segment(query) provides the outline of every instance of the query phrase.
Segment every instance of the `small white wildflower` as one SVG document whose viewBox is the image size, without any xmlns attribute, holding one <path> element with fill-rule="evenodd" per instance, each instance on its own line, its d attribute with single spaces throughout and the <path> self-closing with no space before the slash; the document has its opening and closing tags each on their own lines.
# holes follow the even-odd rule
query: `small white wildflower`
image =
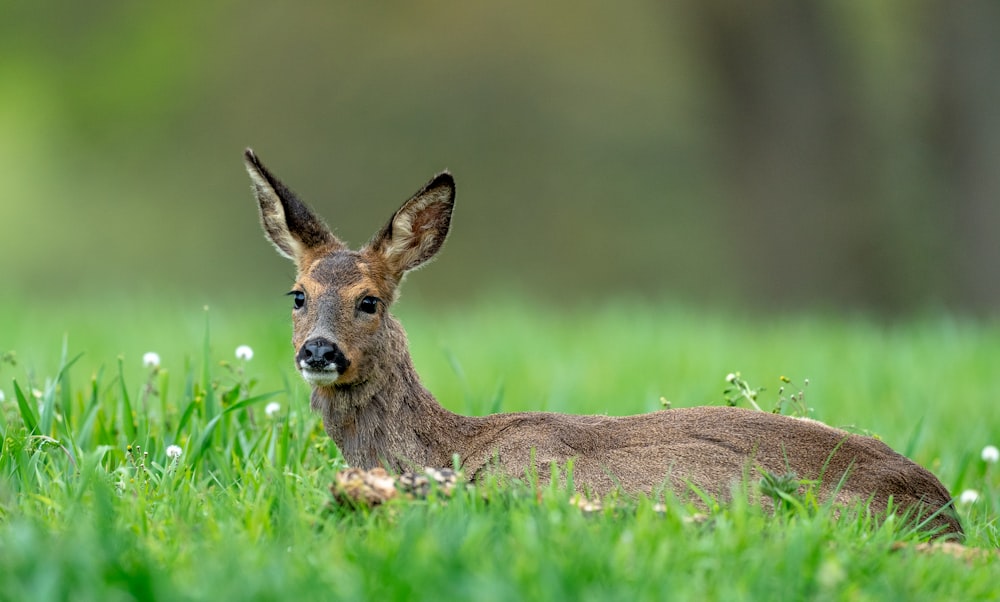
<svg viewBox="0 0 1000 602">
<path fill-rule="evenodd" d="M 0 403 L 4 402 L 6 398 L 4 393 L 1 389 L 0 391 Z"/>
<path fill-rule="evenodd" d="M 254 353 L 252 348 L 246 345 L 241 345 L 236 348 L 235 353 L 236 358 L 242 360 L 248 361 L 252 359 Z"/>
<path fill-rule="evenodd" d="M 157 353 L 153 352 L 148 352 L 143 355 L 142 362 L 144 367 L 153 367 L 155 368 L 160 366 L 160 357 Z"/>
<path fill-rule="evenodd" d="M 962 504 L 971 504 L 975 502 L 979 499 L 979 492 L 971 489 L 967 489 L 962 492 L 959 498 L 959 502 Z"/>
<path fill-rule="evenodd" d="M 174 459 L 178 458 L 182 455 L 183 451 L 181 447 L 177 445 L 169 445 L 166 449 L 166 454 L 168 458 Z"/>
<path fill-rule="evenodd" d="M 730 373 L 726 376 L 725 380 L 730 383 L 734 382 L 737 377 L 735 373 Z"/>
<path fill-rule="evenodd" d="M 832 556 L 821 563 L 816 575 L 816 579 L 824 589 L 830 590 L 839 586 L 847 576 L 847 574 L 842 565 L 836 558 L 836 556 Z"/>
<path fill-rule="evenodd" d="M 1000 449 L 993 445 L 988 445 L 983 448 L 981 453 L 981 457 L 983 461 L 990 463 L 997 463 L 1000 458 Z"/>
<path fill-rule="evenodd" d="M 265 414 L 269 417 L 273 417 L 280 412 L 281 408 L 280 404 L 277 402 L 269 402 L 265 407 Z"/>
</svg>

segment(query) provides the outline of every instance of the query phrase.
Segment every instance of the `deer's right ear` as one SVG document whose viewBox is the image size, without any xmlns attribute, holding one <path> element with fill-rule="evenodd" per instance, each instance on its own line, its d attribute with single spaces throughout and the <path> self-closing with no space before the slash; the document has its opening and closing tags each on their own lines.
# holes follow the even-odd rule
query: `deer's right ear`
<svg viewBox="0 0 1000 602">
<path fill-rule="evenodd" d="M 251 149 L 247 149 L 244 154 L 245 166 L 253 184 L 253 189 L 259 205 L 261 222 L 267 236 L 281 255 L 296 261 L 302 258 L 306 251 L 320 247 L 341 244 L 325 224 L 281 182 L 270 173 Z"/>
</svg>

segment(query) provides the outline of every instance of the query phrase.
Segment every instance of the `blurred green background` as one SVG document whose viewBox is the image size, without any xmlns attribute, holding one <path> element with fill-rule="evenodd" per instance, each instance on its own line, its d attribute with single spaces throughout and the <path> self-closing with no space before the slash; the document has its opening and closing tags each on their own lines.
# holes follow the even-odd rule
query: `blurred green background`
<svg viewBox="0 0 1000 602">
<path fill-rule="evenodd" d="M 452 237 L 441 262 L 410 281 L 405 295 L 436 302 L 518 293 L 566 303 L 627 295 L 734 307 L 861 309 L 891 314 L 936 308 L 989 313 L 1000 305 L 1000 2 L 955 3 L 911 0 L 763 3 L 727 0 L 502 3 L 173 2 L 151 3 L 4 2 L 0 19 L 0 298 L 58 301 L 156 294 L 190 305 L 273 295 L 280 306 L 293 269 L 263 240 L 240 154 L 247 145 L 325 217 L 343 239 L 359 245 L 416 189 L 443 167 L 456 174 L 459 193 Z"/>
</svg>

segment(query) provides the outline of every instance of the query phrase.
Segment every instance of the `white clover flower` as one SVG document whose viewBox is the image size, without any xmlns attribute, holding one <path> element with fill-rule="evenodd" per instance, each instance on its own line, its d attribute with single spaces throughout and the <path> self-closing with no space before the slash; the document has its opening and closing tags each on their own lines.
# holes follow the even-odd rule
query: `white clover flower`
<svg viewBox="0 0 1000 602">
<path fill-rule="evenodd" d="M 733 373 L 728 373 L 725 379 L 725 380 L 730 383 L 734 382 L 736 380 L 737 376 L 737 375 Z"/>
<path fill-rule="evenodd" d="M 265 407 L 265 414 L 269 417 L 273 417 L 280 412 L 281 408 L 280 404 L 277 402 L 269 402 Z"/>
<path fill-rule="evenodd" d="M 242 360 L 248 361 L 252 359 L 254 354 L 253 350 L 250 346 L 246 345 L 241 345 L 236 348 L 235 353 L 236 358 Z"/>
<path fill-rule="evenodd" d="M 982 449 L 981 456 L 982 460 L 989 463 L 997 463 L 1000 458 L 1000 449 L 993 445 L 988 445 Z"/>
<path fill-rule="evenodd" d="M 168 458 L 175 459 L 179 458 L 182 455 L 183 451 L 181 447 L 177 445 L 169 445 L 166 449 L 166 454 Z"/>
<path fill-rule="evenodd" d="M 962 504 L 971 504 L 975 502 L 979 499 L 979 492 L 971 489 L 967 489 L 962 492 L 959 498 L 959 502 Z"/>
<path fill-rule="evenodd" d="M 153 352 L 148 352 L 143 355 L 142 362 L 144 367 L 152 367 L 156 368 L 160 366 L 160 357 L 157 353 Z"/>
</svg>

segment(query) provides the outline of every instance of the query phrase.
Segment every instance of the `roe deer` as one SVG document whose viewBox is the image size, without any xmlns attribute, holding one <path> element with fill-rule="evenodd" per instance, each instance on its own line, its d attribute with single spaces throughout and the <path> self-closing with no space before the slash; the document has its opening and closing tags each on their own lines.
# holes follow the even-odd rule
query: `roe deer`
<svg viewBox="0 0 1000 602">
<path fill-rule="evenodd" d="M 925 527 L 960 538 L 963 534 L 948 491 L 931 473 L 873 438 L 850 434 L 813 421 L 730 407 L 698 407 L 622 417 L 531 412 L 468 417 L 447 411 L 421 383 L 412 363 L 403 327 L 389 312 L 404 274 L 431 260 L 442 247 L 449 230 L 455 194 L 454 178 L 447 172 L 437 175 L 394 213 L 386 225 L 358 252 L 350 249 L 248 150 L 244 153 L 265 232 L 280 254 L 296 263 L 297 279 L 292 290 L 295 366 L 312 388 L 311 407 L 323 416 L 325 428 L 351 466 L 368 469 L 381 465 L 395 472 L 415 467 L 450 468 L 455 454 L 471 481 L 493 470 L 512 477 L 524 477 L 533 459 L 539 478 L 547 479 L 551 462 L 563 466 L 572 458 L 574 483 L 592 494 L 603 495 L 619 487 L 630 493 L 654 493 L 665 486 L 685 497 L 693 486 L 710 495 L 729 496 L 733 485 L 758 469 L 783 474 L 793 470 L 801 479 L 820 479 L 819 494 L 840 504 L 871 499 L 871 510 L 884 513 L 889 506 L 927 519 Z"/>
</svg>

